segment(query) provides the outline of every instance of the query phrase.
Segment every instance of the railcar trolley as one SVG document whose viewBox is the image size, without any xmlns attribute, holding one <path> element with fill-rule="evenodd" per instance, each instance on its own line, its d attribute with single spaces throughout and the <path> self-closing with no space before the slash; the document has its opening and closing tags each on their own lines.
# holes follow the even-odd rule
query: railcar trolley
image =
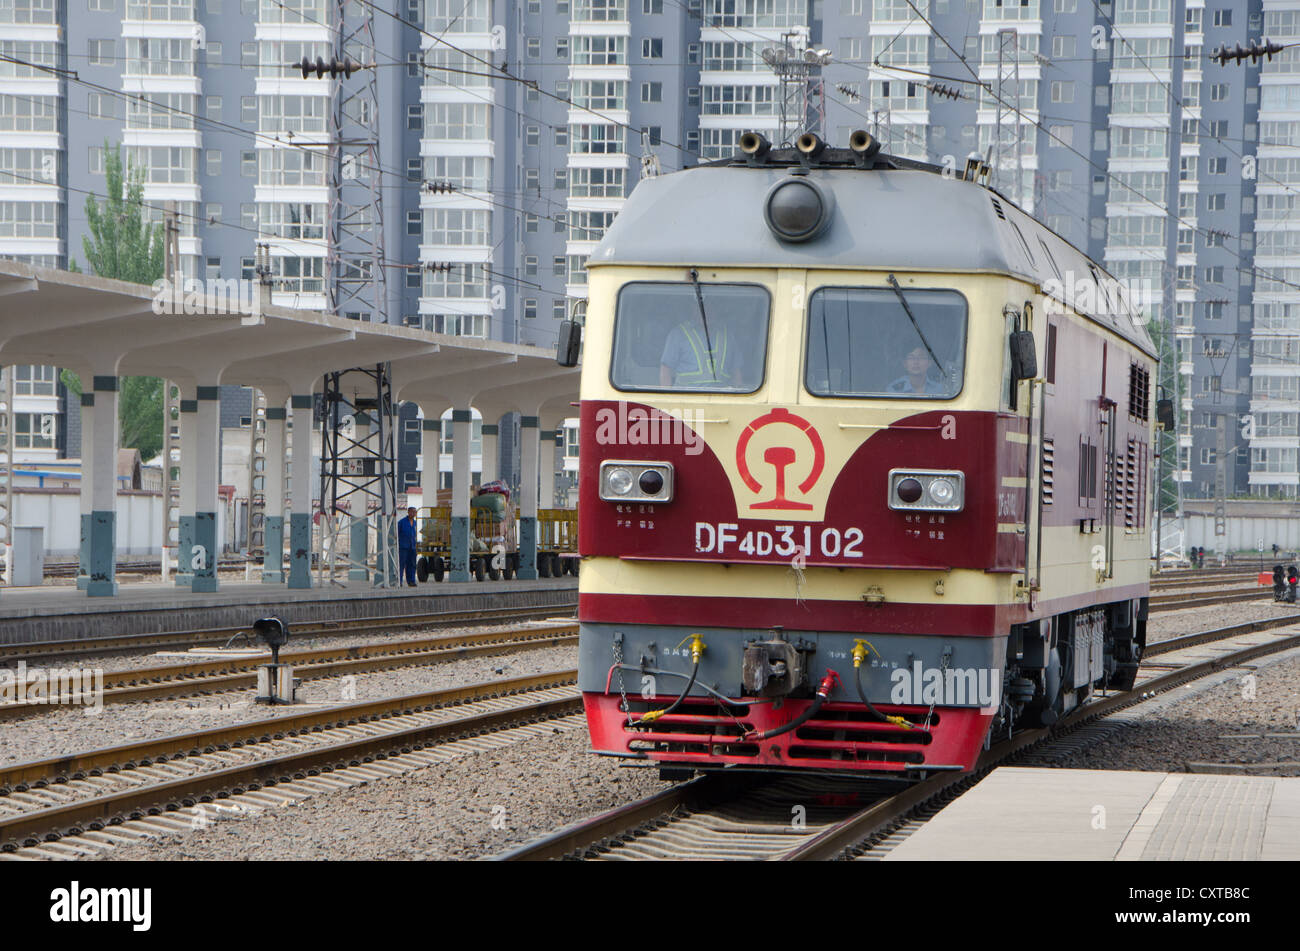
<svg viewBox="0 0 1300 951">
<path fill-rule="evenodd" d="M 642 181 L 591 256 L 581 389 L 580 536 L 580 685 L 595 751 L 658 761 L 670 774 L 723 766 L 864 771 L 909 778 L 939 770 L 969 770 L 990 735 L 1018 724 L 1051 722 L 1101 688 L 1131 686 L 1145 644 L 1154 420 L 1171 408 L 1154 400 L 1155 351 L 1129 293 L 1084 254 L 983 183 L 978 162 L 959 175 L 881 153 L 869 134 L 857 132 L 846 149 L 831 148 L 811 134 L 780 150 L 751 132 L 734 158 Z"/>
</svg>

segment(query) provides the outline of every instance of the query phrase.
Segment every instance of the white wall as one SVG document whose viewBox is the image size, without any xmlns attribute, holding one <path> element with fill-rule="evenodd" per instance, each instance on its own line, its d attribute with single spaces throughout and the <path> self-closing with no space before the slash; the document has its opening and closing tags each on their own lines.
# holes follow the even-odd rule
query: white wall
<svg viewBox="0 0 1300 951">
<path fill-rule="evenodd" d="M 55 492 L 21 491 L 14 494 L 14 526 L 41 526 L 44 530 L 45 557 L 50 560 L 61 561 L 76 561 L 80 548 L 80 500 L 77 492 Z M 140 493 L 118 494 L 116 502 L 116 549 L 118 557 L 158 555 L 162 531 L 162 496 Z M 225 501 L 219 499 L 218 528 L 218 544 L 223 547 L 225 536 Z"/>
</svg>

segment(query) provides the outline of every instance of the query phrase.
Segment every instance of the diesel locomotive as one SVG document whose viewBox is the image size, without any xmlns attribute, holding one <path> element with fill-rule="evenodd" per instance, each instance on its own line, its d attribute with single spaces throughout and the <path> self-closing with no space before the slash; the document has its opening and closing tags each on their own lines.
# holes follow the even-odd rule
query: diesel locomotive
<svg viewBox="0 0 1300 951">
<path fill-rule="evenodd" d="M 579 679 L 594 750 L 655 761 L 667 776 L 713 767 L 796 768 L 915 777 L 935 771 L 971 769 L 992 733 L 1055 720 L 1098 690 L 1131 686 L 1143 651 L 1147 620 L 1153 430 L 1168 403 L 1155 401 L 1156 353 L 1129 293 L 1084 254 L 986 184 L 988 169 L 975 160 L 959 173 L 883 154 L 869 133 L 857 132 L 843 149 L 806 134 L 788 149 L 747 133 L 736 157 L 641 181 L 591 256 L 581 386 Z"/>
</svg>

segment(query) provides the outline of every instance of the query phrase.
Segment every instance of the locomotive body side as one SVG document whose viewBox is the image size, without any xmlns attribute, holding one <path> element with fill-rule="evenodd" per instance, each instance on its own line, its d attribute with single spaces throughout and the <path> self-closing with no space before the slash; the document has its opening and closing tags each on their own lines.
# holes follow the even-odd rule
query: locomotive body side
<svg viewBox="0 0 1300 951">
<path fill-rule="evenodd" d="M 1145 482 L 1150 435 L 1149 409 L 1131 406 L 1130 382 L 1153 370 L 1142 343 L 1052 302 L 1036 280 L 981 260 L 964 267 L 896 247 L 882 261 L 854 240 L 848 176 L 880 173 L 849 171 L 824 176 L 849 232 L 845 255 L 747 251 L 749 258 L 693 245 L 685 220 L 711 211 L 702 199 L 684 212 L 683 231 L 661 234 L 666 261 L 620 247 L 618 231 L 591 261 L 580 434 L 580 682 L 595 750 L 691 767 L 740 765 L 904 773 L 971 768 L 992 727 L 1028 717 L 1050 721 L 1103 683 L 1121 683 L 1144 635 L 1148 545 Z M 675 320 L 709 322 L 703 288 L 737 288 L 766 318 L 722 341 L 759 355 L 749 385 L 721 393 L 665 384 L 657 375 L 661 339 L 638 340 L 633 323 L 639 300 L 685 303 Z M 895 381 L 874 397 L 843 381 L 843 351 L 871 362 L 875 341 L 831 342 L 829 327 L 851 331 L 850 307 L 895 308 L 880 330 L 880 352 L 909 331 L 896 300 L 911 301 L 941 334 L 921 340 L 946 371 L 941 394 L 907 392 Z M 670 498 L 622 501 L 608 489 L 611 470 L 671 472 Z M 1007 334 L 1023 328 L 1034 334 L 1041 380 L 1014 382 Z M 917 507 L 899 499 L 903 478 L 953 483 L 960 499 Z M 711 193 L 724 208 L 748 183 L 729 181 Z M 978 222 L 993 241 L 992 211 Z"/>
</svg>

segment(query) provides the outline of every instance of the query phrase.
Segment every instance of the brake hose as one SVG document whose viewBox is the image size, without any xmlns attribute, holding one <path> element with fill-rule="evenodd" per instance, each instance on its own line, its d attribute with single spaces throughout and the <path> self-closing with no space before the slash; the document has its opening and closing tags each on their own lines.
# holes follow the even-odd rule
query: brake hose
<svg viewBox="0 0 1300 951">
<path fill-rule="evenodd" d="M 839 681 L 839 675 L 833 670 L 829 670 L 818 687 L 814 698 L 805 710 L 794 719 L 783 725 L 764 732 L 750 732 L 741 739 L 748 742 L 764 741 L 796 729 L 817 714 L 830 695 L 835 683 Z"/>
<path fill-rule="evenodd" d="M 892 723 L 906 729 L 913 729 L 915 725 L 905 718 L 900 716 L 890 716 L 883 714 L 875 708 L 868 698 L 861 681 L 861 667 L 868 653 L 868 649 L 879 656 L 873 645 L 862 639 L 858 639 L 852 652 L 855 674 L 855 682 L 859 698 L 871 716 L 880 722 Z"/>
<path fill-rule="evenodd" d="M 658 710 L 649 711 L 630 725 L 634 728 L 639 728 L 643 725 L 648 725 L 673 712 L 680 706 L 688 695 L 696 682 L 701 658 L 706 646 L 697 632 L 689 638 L 692 642 L 691 651 L 693 666 L 690 678 L 684 689 L 669 707 Z"/>
</svg>

